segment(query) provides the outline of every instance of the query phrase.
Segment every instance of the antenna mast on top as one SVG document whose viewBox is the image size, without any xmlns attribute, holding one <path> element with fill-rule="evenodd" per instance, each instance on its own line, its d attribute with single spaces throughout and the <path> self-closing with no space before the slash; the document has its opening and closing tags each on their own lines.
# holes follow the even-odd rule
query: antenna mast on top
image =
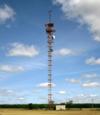
<svg viewBox="0 0 100 115">
<path fill-rule="evenodd" d="M 49 24 L 51 21 L 52 13 L 51 9 L 48 13 L 49 15 Z"/>
</svg>

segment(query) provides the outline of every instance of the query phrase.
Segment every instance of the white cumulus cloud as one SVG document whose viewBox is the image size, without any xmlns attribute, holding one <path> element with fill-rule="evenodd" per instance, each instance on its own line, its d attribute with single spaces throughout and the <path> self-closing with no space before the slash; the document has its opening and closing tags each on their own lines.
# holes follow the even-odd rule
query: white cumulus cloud
<svg viewBox="0 0 100 115">
<path fill-rule="evenodd" d="M 59 90 L 59 94 L 64 95 L 66 94 L 66 91 L 65 90 L 61 90 L 60 92 Z"/>
<path fill-rule="evenodd" d="M 67 48 L 63 48 L 61 49 L 57 50 L 53 53 L 56 55 L 65 56 L 70 56 L 75 54 L 76 53 L 72 50 Z"/>
<path fill-rule="evenodd" d="M 82 86 L 82 87 L 89 88 L 96 88 L 100 87 L 100 83 L 98 82 L 85 82 L 87 83 L 83 83 Z"/>
<path fill-rule="evenodd" d="M 87 78 L 97 78 L 99 76 L 95 73 L 88 73 L 83 75 L 82 76 L 82 77 Z"/>
<path fill-rule="evenodd" d="M 18 66 L 8 65 L 0 65 L 0 72 L 5 72 L 12 73 L 21 72 L 25 70 L 22 66 Z"/>
<path fill-rule="evenodd" d="M 90 97 L 97 97 L 99 95 L 95 94 L 90 94 Z"/>
<path fill-rule="evenodd" d="M 67 19 L 71 20 L 75 20 L 79 22 L 80 24 L 84 24 L 88 26 L 88 28 L 94 37 L 94 41 L 95 40 L 99 42 L 100 42 L 100 0 L 54 0 L 55 5 L 56 4 L 60 4 L 61 8 L 65 15 Z"/>
<path fill-rule="evenodd" d="M 24 97 L 20 97 L 16 99 L 22 101 L 26 99 Z"/>
<path fill-rule="evenodd" d="M 88 58 L 86 61 L 86 64 L 95 65 L 100 65 L 100 58 L 90 57 L 92 58 Z"/>
<path fill-rule="evenodd" d="M 48 88 L 51 84 L 51 87 L 55 87 L 56 85 L 53 83 L 49 84 L 51 83 L 46 82 L 38 84 L 38 87 L 43 88 Z"/>
<path fill-rule="evenodd" d="M 14 43 L 10 45 L 12 46 L 11 47 L 8 51 L 7 55 L 10 56 L 22 56 L 29 57 L 33 57 L 39 54 L 39 52 L 33 45 L 29 46 L 31 45 L 27 45 L 19 43 Z"/>
<path fill-rule="evenodd" d="M 74 84 L 80 83 L 80 80 L 76 79 L 72 79 L 74 78 L 70 79 L 66 79 L 67 82 Z"/>
<path fill-rule="evenodd" d="M 15 12 L 11 7 L 5 4 L 4 6 L 0 7 L 0 22 L 1 24 L 4 23 L 9 20 L 13 20 L 16 13 Z"/>
</svg>

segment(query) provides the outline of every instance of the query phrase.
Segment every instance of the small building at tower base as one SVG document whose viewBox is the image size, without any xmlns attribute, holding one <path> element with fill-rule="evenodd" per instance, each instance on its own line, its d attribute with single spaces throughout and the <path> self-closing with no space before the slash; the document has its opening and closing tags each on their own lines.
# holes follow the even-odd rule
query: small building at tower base
<svg viewBox="0 0 100 115">
<path fill-rule="evenodd" d="M 64 104 L 60 104 L 56 105 L 56 110 L 66 110 L 66 105 Z"/>
</svg>

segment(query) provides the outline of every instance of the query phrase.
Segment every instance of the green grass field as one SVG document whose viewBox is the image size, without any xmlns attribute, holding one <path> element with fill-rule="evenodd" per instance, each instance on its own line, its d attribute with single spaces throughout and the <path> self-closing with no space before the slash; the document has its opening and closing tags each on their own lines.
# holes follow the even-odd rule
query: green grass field
<svg viewBox="0 0 100 115">
<path fill-rule="evenodd" d="M 31 110 L 17 109 L 0 109 L 0 115 L 100 115 L 100 111 L 87 109 L 79 110 L 73 110 L 59 111 L 48 111 L 42 110 L 44 111 L 40 110 Z"/>
</svg>

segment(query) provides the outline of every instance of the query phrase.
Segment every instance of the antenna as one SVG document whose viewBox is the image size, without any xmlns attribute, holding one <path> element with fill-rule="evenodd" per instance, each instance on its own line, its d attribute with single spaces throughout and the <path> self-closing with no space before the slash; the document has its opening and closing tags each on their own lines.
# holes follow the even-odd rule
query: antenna
<svg viewBox="0 0 100 115">
<path fill-rule="evenodd" d="M 49 24 L 51 22 L 52 12 L 51 10 L 48 11 L 49 19 Z"/>
<path fill-rule="evenodd" d="M 53 46 L 54 37 L 53 33 L 55 32 L 54 25 L 55 24 L 51 22 L 52 11 L 51 10 L 48 12 L 49 16 L 49 22 L 45 25 L 46 27 L 46 32 L 48 36 L 48 41 L 47 39 L 48 47 L 48 107 L 50 111 L 53 107 L 53 102 L 54 104 L 52 97 L 52 84 L 53 86 L 52 81 L 52 60 Z"/>
</svg>

